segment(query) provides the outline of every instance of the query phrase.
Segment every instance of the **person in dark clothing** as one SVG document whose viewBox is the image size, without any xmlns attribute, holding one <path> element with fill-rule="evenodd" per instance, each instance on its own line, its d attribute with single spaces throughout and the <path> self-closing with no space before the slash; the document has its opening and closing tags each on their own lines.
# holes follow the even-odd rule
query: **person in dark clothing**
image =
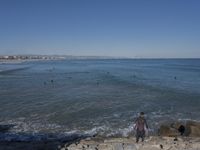
<svg viewBox="0 0 200 150">
<path fill-rule="evenodd" d="M 180 131 L 181 137 L 183 135 L 185 131 L 185 127 L 182 125 L 180 125 L 178 129 L 179 133 Z"/>
<path fill-rule="evenodd" d="M 136 131 L 136 141 L 138 144 L 139 138 L 142 138 L 142 143 L 144 141 L 145 135 L 145 128 L 148 129 L 148 126 L 145 118 L 144 117 L 144 112 L 141 112 L 140 115 L 136 120 L 135 124 L 135 128 L 134 128 Z"/>
</svg>

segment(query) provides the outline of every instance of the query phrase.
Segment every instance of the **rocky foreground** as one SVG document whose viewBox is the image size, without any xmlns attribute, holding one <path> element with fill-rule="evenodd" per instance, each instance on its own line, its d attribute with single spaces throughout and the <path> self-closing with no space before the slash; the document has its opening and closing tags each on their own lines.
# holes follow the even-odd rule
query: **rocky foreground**
<svg viewBox="0 0 200 150">
<path fill-rule="evenodd" d="M 60 149 L 63 150 L 200 150 L 200 122 L 191 121 L 188 121 L 184 122 L 178 122 L 166 124 L 161 125 L 160 129 L 158 131 L 158 136 L 154 136 L 146 137 L 145 141 L 143 142 L 136 143 L 134 137 L 126 138 L 98 138 L 98 137 L 83 139 L 81 141 L 72 143 L 73 144 L 66 144 Z M 180 126 L 184 126 L 184 131 L 180 137 Z"/>
<path fill-rule="evenodd" d="M 33 141 L 16 141 L 10 140 L 6 141 L 4 140 L 0 140 L 0 150 L 200 150 L 200 122 L 192 121 L 187 121 L 183 122 L 167 123 L 161 125 L 158 131 L 158 136 L 150 136 L 146 137 L 144 142 L 136 143 L 133 134 L 131 137 L 123 138 L 104 138 L 97 135 L 90 137 L 81 137 L 73 138 L 69 139 L 69 137 L 62 139 L 57 139 L 53 140 L 51 139 L 47 140 Z M 6 131 L 12 126 L 0 126 L 0 132 Z M 183 135 L 180 135 L 179 129 L 181 125 L 185 128 Z"/>
<path fill-rule="evenodd" d="M 148 137 L 143 143 L 141 142 L 137 143 L 135 142 L 135 138 L 131 137 L 133 138 L 114 138 L 106 139 L 102 140 L 97 138 L 81 140 L 80 142 L 71 144 L 72 145 L 66 145 L 60 149 L 63 150 L 200 150 L 200 138 L 195 137 L 191 138 L 187 137 L 187 138 L 180 137 L 176 138 L 172 137 Z"/>
</svg>

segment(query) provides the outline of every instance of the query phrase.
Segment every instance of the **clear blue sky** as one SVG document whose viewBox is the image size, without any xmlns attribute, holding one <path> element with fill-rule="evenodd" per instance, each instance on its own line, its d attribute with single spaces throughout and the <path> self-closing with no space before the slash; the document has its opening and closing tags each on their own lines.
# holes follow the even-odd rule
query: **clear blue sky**
<svg viewBox="0 0 200 150">
<path fill-rule="evenodd" d="M 26 0 L 0 0 L 0 54 L 56 54 L 77 55 L 110 56 L 133 57 L 169 57 L 196 57 L 200 58 L 200 0 L 112 0 Z"/>
</svg>

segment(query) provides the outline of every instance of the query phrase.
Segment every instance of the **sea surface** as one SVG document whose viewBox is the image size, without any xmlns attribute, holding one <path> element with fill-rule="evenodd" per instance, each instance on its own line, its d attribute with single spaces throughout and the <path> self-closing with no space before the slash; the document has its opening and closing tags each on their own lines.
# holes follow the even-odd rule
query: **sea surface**
<svg viewBox="0 0 200 150">
<path fill-rule="evenodd" d="M 152 134 L 156 132 L 160 124 L 167 121 L 182 120 L 186 120 L 190 119 L 200 121 L 200 59 L 81 59 L 79 60 L 60 60 L 27 62 L 12 64 L 0 64 L 0 125 L 4 125 L 11 126 L 9 131 L 0 134 L 0 140 L 21 138 L 25 140 L 34 138 L 41 139 L 46 135 L 57 136 L 84 135 L 115 136 L 128 136 L 134 133 L 133 130 L 134 121 L 140 111 L 144 111 Z"/>
</svg>

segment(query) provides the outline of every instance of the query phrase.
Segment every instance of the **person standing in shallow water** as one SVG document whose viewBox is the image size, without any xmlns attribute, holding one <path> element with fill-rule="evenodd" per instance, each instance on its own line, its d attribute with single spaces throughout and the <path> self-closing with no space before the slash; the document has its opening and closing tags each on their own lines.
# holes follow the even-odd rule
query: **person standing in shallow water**
<svg viewBox="0 0 200 150">
<path fill-rule="evenodd" d="M 141 112 L 140 115 L 136 120 L 134 129 L 136 130 L 136 141 L 138 144 L 139 138 L 141 138 L 143 143 L 145 136 L 145 128 L 148 129 L 148 126 L 146 120 L 144 116 L 144 112 Z"/>
</svg>

